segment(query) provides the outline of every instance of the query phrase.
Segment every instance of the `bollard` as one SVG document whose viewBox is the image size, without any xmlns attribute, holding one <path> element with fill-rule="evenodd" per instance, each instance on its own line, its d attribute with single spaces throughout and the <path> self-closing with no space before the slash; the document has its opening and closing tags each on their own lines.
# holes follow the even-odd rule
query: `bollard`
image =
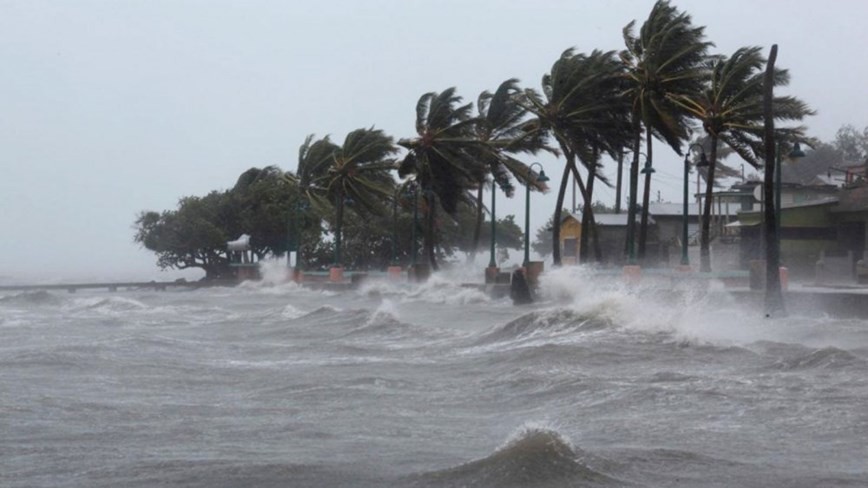
<svg viewBox="0 0 868 488">
<path fill-rule="evenodd" d="M 623 268 L 623 277 L 628 284 L 633 284 L 638 283 L 641 279 L 641 267 L 638 265 L 625 265 Z"/>
<path fill-rule="evenodd" d="M 329 271 L 329 281 L 333 283 L 338 283 L 343 282 L 343 278 L 344 268 L 342 267 L 332 267 Z"/>
<path fill-rule="evenodd" d="M 531 261 L 527 264 L 526 271 L 524 278 L 526 279 L 528 285 L 532 287 L 536 287 L 539 283 L 539 276 L 543 273 L 544 269 L 544 261 Z"/>
<path fill-rule="evenodd" d="M 788 268 L 781 266 L 779 269 L 780 283 L 782 291 L 788 291 Z"/>
<path fill-rule="evenodd" d="M 389 266 L 387 269 L 387 276 L 390 281 L 401 281 L 403 276 L 403 270 L 401 266 Z"/>
<path fill-rule="evenodd" d="M 499 268 L 495 266 L 490 266 L 485 268 L 485 283 L 488 284 L 496 283 L 499 272 Z"/>
</svg>

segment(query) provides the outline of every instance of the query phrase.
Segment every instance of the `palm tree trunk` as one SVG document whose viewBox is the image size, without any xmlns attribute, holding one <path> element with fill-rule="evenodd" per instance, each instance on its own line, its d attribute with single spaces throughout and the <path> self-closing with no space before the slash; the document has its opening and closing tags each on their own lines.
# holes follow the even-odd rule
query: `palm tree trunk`
<svg viewBox="0 0 868 488">
<path fill-rule="evenodd" d="M 562 215 L 562 209 L 566 191 L 570 170 L 575 164 L 575 156 L 567 147 L 565 143 L 561 142 L 560 144 L 566 158 L 566 162 L 559 188 L 553 222 L 552 236 L 553 256 L 553 266 L 561 266 L 562 262 L 561 258 L 560 239 L 560 230 Z"/>
<path fill-rule="evenodd" d="M 648 229 L 648 223 L 650 191 L 651 174 L 649 170 L 645 175 L 644 189 L 642 209 L 640 228 L 639 239 L 638 257 L 641 263 L 645 260 Z M 650 168 L 652 165 L 652 137 L 650 125 L 646 125 L 646 167 Z"/>
<path fill-rule="evenodd" d="M 617 169 L 616 191 L 615 204 L 615 213 L 620 215 L 621 211 L 622 182 L 623 176 L 623 165 L 624 155 L 623 150 L 618 150 Z"/>
<path fill-rule="evenodd" d="M 479 246 L 479 242 L 481 233 L 481 228 L 483 224 L 484 218 L 483 191 L 484 184 L 481 184 L 477 190 L 476 201 L 476 208 L 477 212 L 471 250 L 468 260 L 470 264 L 474 263 Z"/>
<path fill-rule="evenodd" d="M 589 228 L 593 245 L 595 262 L 599 263 L 603 261 L 603 257 L 598 230 L 595 219 L 595 213 L 592 205 L 590 205 L 589 218 Z M 588 188 L 589 200 L 593 200 L 593 190 L 595 178 L 590 180 L 589 181 Z"/>
<path fill-rule="evenodd" d="M 424 253 L 432 270 L 437 270 L 439 269 L 434 251 L 434 233 L 435 211 L 435 197 L 432 191 L 425 191 L 425 198 L 427 209 L 427 213 L 426 218 L 427 220 L 424 239 Z"/>
<path fill-rule="evenodd" d="M 337 205 L 336 214 L 335 250 L 335 261 L 334 265 L 338 267 L 342 267 L 342 257 L 341 253 L 342 249 L 342 228 L 344 209 L 344 205 L 343 188 L 338 184 L 338 192 L 336 204 Z"/>
<path fill-rule="evenodd" d="M 710 220 L 711 216 L 714 178 L 716 164 L 718 145 L 718 138 L 716 133 L 709 133 L 710 139 L 710 154 L 709 163 L 706 180 L 707 184 L 702 219 L 700 246 L 700 272 L 711 272 L 710 241 Z"/>
<path fill-rule="evenodd" d="M 589 171 L 588 178 L 588 183 L 585 191 L 581 192 L 583 197 L 583 208 L 581 224 L 581 233 L 579 255 L 579 262 L 583 264 L 589 262 L 590 246 L 590 221 L 593 211 L 591 201 L 592 201 L 590 192 L 592 191 L 595 175 L 593 171 Z"/>
<path fill-rule="evenodd" d="M 591 222 L 593 219 L 593 191 L 596 174 L 596 165 L 598 157 L 598 150 L 595 146 L 593 149 L 593 159 L 588 174 L 588 182 L 585 188 L 580 187 L 583 199 L 583 208 L 581 226 L 581 237 L 579 262 L 583 264 L 589 261 L 590 250 Z"/>
<path fill-rule="evenodd" d="M 764 214 L 765 223 L 766 275 L 765 306 L 767 316 L 774 314 L 786 314 L 785 305 L 782 293 L 779 268 L 780 264 L 780 245 L 776 213 L 780 210 L 769 204 L 777 201 L 774 197 L 774 184 L 775 166 L 780 163 L 776 151 L 781 149 L 775 145 L 773 101 L 774 69 L 777 53 L 777 44 L 772 44 L 764 75 L 763 98 L 764 126 L 765 171 L 763 185 L 764 196 L 766 202 Z"/>
<path fill-rule="evenodd" d="M 587 234 L 592 239 L 595 259 L 598 263 L 602 261 L 602 250 L 600 246 L 599 237 L 596 229 L 596 225 L 593 208 L 592 204 L 585 203 L 583 206 L 583 222 L 582 239 Z M 587 187 L 583 184 L 577 170 L 574 164 L 572 170 L 575 178 L 578 183 L 583 202 L 588 202 L 592 201 L 593 189 L 593 180 L 589 180 L 589 184 Z M 587 215 L 587 229 L 584 224 Z M 587 248 L 587 242 L 580 244 Z"/>
<path fill-rule="evenodd" d="M 633 160 L 630 169 L 630 181 L 628 209 L 626 252 L 629 264 L 635 264 L 635 239 L 636 235 L 635 214 L 638 189 L 638 177 L 639 155 L 641 144 L 641 127 L 637 116 L 634 116 Z"/>
</svg>

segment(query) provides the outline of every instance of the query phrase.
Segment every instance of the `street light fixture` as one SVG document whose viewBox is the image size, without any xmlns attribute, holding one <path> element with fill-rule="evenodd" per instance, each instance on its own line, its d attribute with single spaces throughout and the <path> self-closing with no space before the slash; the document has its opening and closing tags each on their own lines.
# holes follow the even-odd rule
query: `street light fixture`
<svg viewBox="0 0 868 488">
<path fill-rule="evenodd" d="M 538 161 L 530 165 L 528 169 L 528 176 L 526 184 L 526 214 L 525 223 L 524 256 L 523 266 L 526 268 L 530 263 L 529 254 L 530 240 L 529 236 L 530 228 L 530 188 L 533 183 L 544 183 L 550 180 L 546 175 L 541 164 Z M 540 170 L 539 174 L 534 177 L 533 169 L 535 166 L 539 166 Z M 555 223 L 555 225 L 559 225 L 559 223 Z"/>
<path fill-rule="evenodd" d="M 699 148 L 701 152 L 700 161 L 694 166 L 698 167 L 708 167 L 709 165 L 704 149 L 699 143 L 693 143 L 688 148 L 685 155 L 684 164 L 683 208 L 682 237 L 682 247 L 681 266 L 689 266 L 688 245 L 688 202 L 689 198 L 688 187 L 688 182 L 690 170 L 690 163 L 689 158 L 691 150 L 695 147 Z"/>
</svg>

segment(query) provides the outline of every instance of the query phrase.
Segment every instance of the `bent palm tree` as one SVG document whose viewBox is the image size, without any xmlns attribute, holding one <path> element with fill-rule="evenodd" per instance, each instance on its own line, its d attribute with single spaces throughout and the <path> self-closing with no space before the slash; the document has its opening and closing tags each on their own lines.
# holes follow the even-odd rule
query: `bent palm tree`
<svg viewBox="0 0 868 488">
<path fill-rule="evenodd" d="M 395 183 L 390 173 L 396 166 L 395 161 L 390 158 L 398 151 L 392 139 L 380 130 L 370 128 L 354 130 L 347 135 L 343 144 L 335 149 L 332 160 L 323 179 L 327 194 L 334 203 L 336 209 L 335 220 L 335 265 L 341 266 L 342 227 L 345 202 L 352 201 L 357 213 L 365 212 L 382 215 L 384 211 L 382 202 L 392 197 Z"/>
<path fill-rule="evenodd" d="M 593 224 L 592 194 L 580 176 L 576 164 L 576 158 L 587 168 L 590 180 L 599 176 L 598 154 L 603 151 L 614 155 L 629 135 L 624 102 L 621 95 L 623 75 L 613 52 L 594 51 L 589 55 L 577 54 L 571 48 L 562 54 L 542 80 L 542 95 L 532 89 L 526 89 L 521 103 L 536 117 L 531 128 L 553 138 L 557 143 L 566 160 L 555 206 L 552 244 L 553 260 L 556 266 L 561 265 L 560 234 L 561 216 L 569 175 L 573 174 L 585 203 L 583 207 L 583 219 Z"/>
<path fill-rule="evenodd" d="M 679 11 L 666 0 L 657 0 L 637 35 L 632 31 L 636 21 L 630 22 L 622 31 L 626 47 L 620 54 L 626 70 L 629 88 L 626 93 L 632 102 L 633 126 L 633 158 L 630 169 L 630 178 L 628 218 L 628 248 L 632 261 L 635 243 L 635 211 L 638 189 L 638 172 L 640 148 L 643 129 L 646 143 L 646 160 L 649 167 L 653 162 L 652 140 L 653 136 L 667 143 L 677 154 L 681 155 L 681 143 L 690 136 L 687 118 L 677 105 L 671 102 L 670 97 L 677 94 L 691 95 L 701 91 L 706 76 L 703 64 L 707 50 L 712 44 L 704 40 L 704 27 L 693 26 L 689 15 Z M 644 196 L 639 241 L 639 256 L 644 257 L 647 232 L 648 191 Z"/>
<path fill-rule="evenodd" d="M 438 269 L 434 253 L 434 228 L 436 204 L 438 200 L 444 211 L 451 215 L 455 214 L 459 203 L 469 189 L 475 188 L 485 178 L 486 166 L 478 157 L 491 151 L 489 146 L 475 137 L 474 130 L 479 121 L 471 116 L 472 104 L 461 105 L 462 99 L 451 87 L 440 93 L 430 92 L 421 96 L 416 108 L 416 137 L 398 140 L 398 144 L 407 149 L 408 153 L 400 163 L 398 172 L 400 177 L 414 175 L 422 190 L 428 209 L 424 237 L 424 254 L 434 270 Z"/>
<path fill-rule="evenodd" d="M 513 197 L 514 187 L 511 181 L 513 177 L 523 185 L 531 184 L 531 189 L 537 191 L 547 191 L 547 186 L 542 182 L 527 179 L 530 174 L 528 165 L 512 157 L 513 154 L 522 153 L 536 154 L 540 149 L 549 150 L 539 133 L 528 132 L 526 116 L 528 112 L 517 100 L 520 91 L 517 79 L 510 79 L 503 82 L 493 94 L 487 91 L 481 93 L 477 102 L 478 122 L 474 127 L 475 138 L 487 145 L 478 157 L 485 165 L 487 173 L 491 176 L 494 194 L 496 185 L 509 197 Z M 477 188 L 476 201 L 477 216 L 470 259 L 474 257 L 479 244 L 484 206 L 482 200 L 484 185 L 481 181 Z M 495 218 L 492 205 L 491 216 L 493 223 Z M 495 197 L 493 193 L 492 203 Z"/>
<path fill-rule="evenodd" d="M 326 194 L 326 189 L 322 184 L 322 180 L 325 176 L 333 160 L 333 156 L 338 146 L 331 142 L 328 136 L 318 140 L 314 140 L 316 136 L 312 134 L 307 136 L 300 147 L 296 173 L 288 172 L 284 175 L 296 196 L 293 219 L 295 230 L 300 235 L 292 237 L 298 244 L 297 267 L 302 268 L 304 253 L 303 225 L 298 225 L 297 219 L 300 213 L 311 211 L 318 216 L 327 216 L 331 207 Z"/>
<path fill-rule="evenodd" d="M 763 83 L 765 59 L 758 47 L 739 48 L 731 57 L 717 56 L 707 61 L 710 78 L 706 87 L 696 95 L 671 95 L 671 99 L 688 113 L 700 121 L 710 140 L 710 155 L 706 178 L 706 191 L 701 230 L 701 271 L 711 271 L 710 252 L 710 218 L 719 142 L 723 142 L 754 168 L 758 168 L 764 153 L 763 144 L 764 119 L 763 114 Z M 775 119 L 785 121 L 797 121 L 814 113 L 805 103 L 793 96 L 774 97 L 773 103 Z M 777 129 L 778 137 L 791 140 L 803 137 L 803 129 L 799 127 Z M 786 86 L 790 80 L 787 70 L 775 69 L 774 86 Z"/>
</svg>

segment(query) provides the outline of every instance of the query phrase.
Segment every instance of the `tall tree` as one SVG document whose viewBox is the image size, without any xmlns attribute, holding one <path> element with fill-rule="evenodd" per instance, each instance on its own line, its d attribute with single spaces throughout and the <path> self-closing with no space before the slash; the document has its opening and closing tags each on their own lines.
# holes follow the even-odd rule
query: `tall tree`
<svg viewBox="0 0 868 488">
<path fill-rule="evenodd" d="M 588 172 L 589 179 L 599 177 L 599 154 L 604 151 L 614 156 L 623 145 L 628 132 L 626 105 L 622 96 L 623 88 L 623 76 L 622 69 L 613 52 L 594 51 L 590 54 L 578 53 L 570 49 L 562 54 L 542 80 L 542 95 L 532 89 L 526 89 L 523 103 L 535 117 L 534 130 L 542 131 L 555 140 L 566 160 L 559 188 L 554 220 L 559 224 L 569 177 L 571 173 L 579 187 L 584 202 L 583 215 L 593 225 L 592 194 L 577 170 L 576 161 L 580 160 Z M 552 227 L 553 262 L 557 266 L 561 264 L 560 239 L 560 224 Z"/>
<path fill-rule="evenodd" d="M 230 192 L 232 203 L 237 209 L 238 219 L 237 228 L 226 230 L 237 234 L 229 237 L 234 238 L 243 233 L 249 235 L 251 250 L 260 260 L 269 254 L 278 255 L 287 251 L 287 213 L 291 211 L 291 202 L 298 197 L 287 183 L 284 172 L 276 166 L 267 166 L 262 168 L 253 167 L 241 174 Z"/>
<path fill-rule="evenodd" d="M 315 139 L 315 134 L 307 135 L 305 140 L 299 148 L 297 168 L 295 173 L 287 172 L 286 177 L 293 192 L 297 195 L 291 208 L 290 218 L 294 219 L 298 223 L 295 227 L 300 234 L 296 240 L 299 244 L 297 259 L 298 266 L 303 267 L 306 254 L 313 243 L 309 242 L 308 235 L 304 231 L 312 221 L 321 222 L 321 218 L 330 215 L 332 206 L 328 197 L 327 188 L 324 182 L 338 147 L 327 135 L 321 139 Z M 317 224 L 320 229 L 322 224 Z"/>
<path fill-rule="evenodd" d="M 487 145 L 479 158 L 485 163 L 487 172 L 493 184 L 500 188 L 510 199 L 514 193 L 513 177 L 524 186 L 530 184 L 535 191 L 545 191 L 548 187 L 542 182 L 527 179 L 530 172 L 528 165 L 513 156 L 519 154 L 535 154 L 541 149 L 552 150 L 545 145 L 545 140 L 539 133 L 527 130 L 527 109 L 518 102 L 517 98 L 521 92 L 516 79 L 510 79 L 503 82 L 493 94 L 487 91 L 482 92 L 477 101 L 477 107 L 479 123 L 474 126 L 476 137 Z M 476 201 L 477 217 L 474 230 L 473 244 L 471 248 L 471 261 L 477 252 L 483 219 L 484 208 L 483 197 L 484 185 L 481 181 L 476 190 Z"/>
<path fill-rule="evenodd" d="M 718 146 L 721 141 L 754 168 L 758 168 L 765 153 L 763 142 L 764 125 L 763 104 L 764 68 L 766 61 L 759 47 L 746 47 L 737 50 L 731 57 L 716 56 L 706 61 L 709 78 L 705 88 L 696 94 L 672 94 L 670 99 L 699 121 L 709 138 L 709 166 L 706 170 L 706 185 L 700 243 L 701 271 L 711 271 L 710 243 L 711 239 L 710 225 L 713 195 L 719 152 Z M 813 113 L 805 103 L 792 96 L 779 96 L 772 99 L 774 119 L 782 121 L 798 121 Z M 776 137 L 790 142 L 803 138 L 803 129 L 798 127 L 776 129 Z M 774 86 L 785 86 L 789 81 L 788 71 L 774 67 L 771 80 Z"/>
<path fill-rule="evenodd" d="M 841 152 L 845 162 L 865 164 L 868 160 L 868 125 L 860 131 L 850 124 L 846 124 L 837 130 L 833 146 Z"/>
<path fill-rule="evenodd" d="M 485 178 L 486 166 L 479 156 L 490 151 L 488 144 L 478 139 L 475 134 L 475 126 L 479 123 L 479 119 L 472 117 L 472 104 L 462 104 L 462 98 L 456 94 L 455 88 L 451 87 L 440 93 L 430 92 L 421 96 L 416 107 L 416 137 L 398 140 L 398 144 L 409 151 L 399 166 L 399 177 L 413 175 L 421 187 L 427 210 L 424 238 L 424 254 L 434 270 L 438 269 L 434 251 L 435 245 L 434 227 L 437 202 L 450 216 L 456 213 L 459 202 L 464 199 L 467 191 L 476 187 Z"/>
<path fill-rule="evenodd" d="M 633 248 L 635 244 L 635 212 L 638 190 L 639 158 L 641 141 L 644 131 L 647 164 L 653 165 L 653 137 L 662 140 L 681 156 L 681 143 L 689 138 L 689 122 L 684 113 L 670 100 L 671 96 L 680 94 L 689 95 L 697 93 L 701 90 L 706 77 L 703 63 L 708 49 L 712 44 L 704 40 L 704 27 L 693 26 L 689 15 L 680 11 L 666 0 L 657 0 L 638 33 L 633 32 L 635 21 L 631 22 L 624 28 L 623 33 L 626 49 L 620 53 L 627 72 L 628 88 L 627 94 L 632 104 L 633 143 L 633 158 L 630 169 L 630 187 L 628 215 L 628 247 Z M 644 258 L 647 232 L 648 191 L 643 198 L 641 225 L 639 235 L 639 256 Z"/>
<path fill-rule="evenodd" d="M 330 200 L 335 205 L 335 266 L 342 266 L 341 249 L 343 216 L 346 202 L 351 200 L 357 213 L 372 213 L 381 216 L 384 212 L 384 202 L 392 197 L 394 190 L 394 181 L 390 173 L 397 165 L 391 157 L 398 151 L 392 138 L 379 129 L 370 128 L 354 130 L 347 135 L 343 144 L 335 149 L 326 172 L 322 177 L 322 183 Z"/>
<path fill-rule="evenodd" d="M 141 212 L 135 222 L 136 230 L 134 241 L 157 254 L 157 266 L 163 269 L 180 269 L 199 268 L 205 271 L 207 279 L 227 278 L 232 274 L 226 244 L 229 239 L 234 239 L 238 235 L 233 235 L 237 222 L 237 208 L 233 203 L 229 192 L 220 192 L 214 191 L 203 197 L 185 197 L 180 199 L 177 210 L 160 212 Z"/>
</svg>

